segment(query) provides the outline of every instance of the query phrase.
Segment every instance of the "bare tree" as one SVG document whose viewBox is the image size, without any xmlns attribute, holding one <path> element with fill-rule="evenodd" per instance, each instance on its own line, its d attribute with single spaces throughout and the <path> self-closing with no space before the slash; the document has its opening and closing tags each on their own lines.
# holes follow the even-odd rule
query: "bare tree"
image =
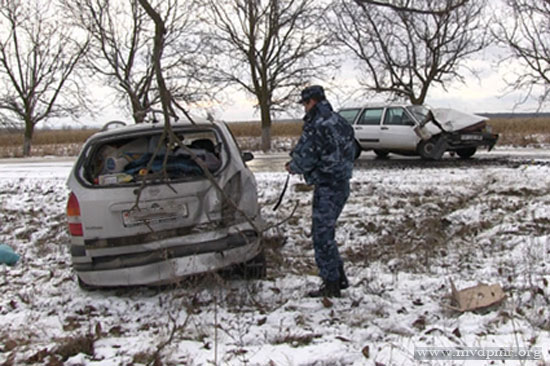
<svg viewBox="0 0 550 366">
<path fill-rule="evenodd" d="M 366 90 L 378 93 L 386 93 L 390 99 L 405 99 L 414 104 L 423 104 L 432 85 L 439 84 L 444 88 L 449 82 L 464 81 L 463 71 L 467 70 L 465 63 L 469 56 L 483 49 L 488 45 L 487 26 L 484 14 L 485 1 L 461 2 L 454 0 L 444 0 L 429 2 L 417 0 L 401 1 L 399 6 L 382 6 L 376 2 L 365 1 L 360 6 L 345 0 L 338 0 L 335 6 L 332 19 L 336 26 L 339 39 L 355 56 L 359 60 L 365 77 L 361 83 Z M 422 9 L 422 11 L 408 11 L 403 9 Z"/>
<path fill-rule="evenodd" d="M 151 57 L 153 68 L 154 77 L 158 84 L 163 117 L 164 121 L 164 130 L 161 140 L 167 139 L 170 144 L 176 144 L 184 151 L 190 155 L 192 159 L 201 169 L 208 180 L 222 196 L 224 200 L 232 209 L 241 214 L 244 218 L 259 235 L 261 235 L 261 230 L 248 215 L 239 208 L 232 198 L 227 195 L 220 185 L 218 181 L 212 174 L 204 162 L 188 147 L 178 138 L 172 129 L 172 121 L 177 119 L 177 110 L 184 113 L 190 122 L 194 124 L 192 117 L 188 114 L 186 110 L 180 106 L 168 88 L 164 77 L 163 58 L 165 52 L 166 22 L 157 9 L 153 7 L 148 0 L 138 0 L 139 4 L 153 21 L 155 26 L 153 41 L 153 49 Z M 155 152 L 148 164 L 148 170 L 155 159 L 156 152 Z M 136 206 L 140 201 L 141 189 L 136 196 Z M 143 181 L 142 189 L 147 181 Z"/>
<path fill-rule="evenodd" d="M 5 131 L 15 132 L 22 131 L 24 126 L 23 121 L 14 120 L 7 115 L 7 113 L 4 113 L 0 112 L 0 129 L 7 130 Z"/>
<path fill-rule="evenodd" d="M 209 170 L 205 163 L 196 155 L 194 151 L 184 144 L 180 138 L 175 134 L 172 128 L 171 122 L 177 119 L 176 114 L 176 109 L 184 113 L 192 124 L 193 120 L 181 106 L 176 101 L 167 86 L 165 81 L 163 63 L 164 50 L 166 31 L 165 24 L 165 20 L 156 8 L 153 7 L 149 0 L 138 0 L 139 4 L 153 21 L 155 25 L 155 30 L 153 40 L 153 50 L 151 56 L 151 61 L 153 65 L 153 73 L 158 85 L 164 122 L 164 128 L 161 140 L 167 139 L 169 145 L 176 144 L 188 154 L 192 159 L 201 169 L 208 180 L 221 196 L 223 201 L 222 205 L 227 204 L 229 208 L 242 216 L 258 234 L 258 237 L 262 235 L 263 231 L 247 213 L 242 210 L 221 186 L 219 181 Z M 159 359 L 161 351 L 173 341 L 176 332 L 184 330 L 188 319 L 188 317 L 182 325 L 178 325 L 172 317 L 171 319 L 174 325 L 170 334 L 166 340 L 159 344 L 154 358 L 150 364 L 155 363 Z M 136 193 L 136 207 L 138 207 L 142 190 L 147 184 L 147 180 L 143 180 L 141 187 Z M 160 147 L 160 144 L 148 163 L 147 169 L 150 168 Z M 166 171 L 166 160 L 165 158 L 163 171 Z M 246 236 L 242 237 L 247 240 Z"/>
<path fill-rule="evenodd" d="M 0 34 L 0 80 L 2 87 L 0 94 L 0 108 L 10 118 L 14 118 L 23 122 L 25 127 L 24 136 L 23 154 L 28 157 L 31 152 L 31 144 L 35 126 L 40 122 L 47 119 L 72 115 L 76 115 L 82 106 L 83 99 L 77 83 L 72 79 L 76 66 L 86 52 L 88 43 L 85 39 L 79 42 L 69 37 L 70 32 L 59 26 L 59 18 L 55 19 L 55 10 L 50 2 L 44 2 L 36 0 L 0 0 L 0 22 L 2 30 Z"/>
<path fill-rule="evenodd" d="M 66 11 L 73 16 L 78 26 L 88 33 L 92 39 L 91 48 L 86 58 L 86 62 L 93 75 L 99 76 L 105 84 L 114 89 L 121 104 L 128 107 L 136 123 L 141 123 L 152 108 L 160 105 L 161 96 L 154 75 L 154 66 L 151 61 L 153 39 L 155 32 L 155 24 L 137 0 L 122 1 L 96 0 L 63 0 Z M 195 1 L 162 1 L 158 0 L 159 14 L 165 20 L 163 44 L 164 56 L 163 70 L 166 83 L 173 97 L 183 102 L 192 103 L 204 97 L 208 91 L 206 81 L 208 75 L 202 66 L 207 60 L 196 30 L 198 19 L 195 9 Z"/>
<path fill-rule="evenodd" d="M 512 56 L 502 61 L 507 62 L 511 59 L 519 60 L 524 67 L 510 85 L 513 90 L 526 90 L 526 97 L 531 96 L 535 87 L 542 86 L 543 91 L 539 98 L 541 105 L 549 99 L 550 91 L 550 27 L 550 0 L 506 0 L 505 2 L 508 13 L 496 19 L 494 34 L 498 41 L 511 50 Z"/>
<path fill-rule="evenodd" d="M 357 4 L 362 5 L 367 4 L 390 8 L 396 11 L 401 11 L 424 14 L 446 14 L 466 4 L 470 0 L 462 0 L 450 1 L 441 5 L 441 7 L 431 7 L 429 2 L 416 3 L 412 0 L 388 0 L 384 1 L 374 0 L 354 0 Z"/>
<path fill-rule="evenodd" d="M 265 152 L 271 148 L 271 138 L 270 131 L 273 112 L 287 106 L 292 99 L 296 101 L 297 89 L 303 86 L 314 77 L 321 77 L 334 66 L 323 54 L 331 41 L 331 37 L 327 30 L 319 26 L 319 18 L 324 10 L 319 8 L 315 0 L 260 0 L 256 1 L 244 0 L 205 0 L 208 19 L 213 25 L 212 43 L 218 62 L 215 72 L 222 81 L 233 85 L 237 85 L 256 98 L 261 117 L 262 135 L 262 148 Z"/>
</svg>

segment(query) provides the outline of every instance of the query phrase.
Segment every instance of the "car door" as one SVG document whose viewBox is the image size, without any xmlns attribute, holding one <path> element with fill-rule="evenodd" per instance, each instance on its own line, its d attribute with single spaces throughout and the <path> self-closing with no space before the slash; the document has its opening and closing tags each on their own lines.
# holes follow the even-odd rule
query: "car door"
<svg viewBox="0 0 550 366">
<path fill-rule="evenodd" d="M 380 128 L 379 140 L 380 138 L 379 147 L 381 149 L 394 150 L 415 151 L 419 138 L 413 131 L 414 122 L 403 107 L 388 107 L 384 116 L 383 122 Z"/>
<path fill-rule="evenodd" d="M 380 131 L 383 112 L 385 108 L 365 108 L 357 120 L 354 126 L 356 140 L 358 141 L 362 148 L 366 150 L 379 148 L 380 142 Z"/>
</svg>

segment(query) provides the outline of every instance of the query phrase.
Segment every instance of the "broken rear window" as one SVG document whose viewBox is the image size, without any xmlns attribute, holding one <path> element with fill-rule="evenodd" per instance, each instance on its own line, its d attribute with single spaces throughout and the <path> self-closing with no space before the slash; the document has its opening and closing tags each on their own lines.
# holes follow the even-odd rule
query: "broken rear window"
<svg viewBox="0 0 550 366">
<path fill-rule="evenodd" d="M 191 151 L 202 161 L 211 173 L 215 173 L 222 166 L 221 142 L 215 130 L 199 130 L 177 131 L 176 134 L 188 151 L 176 143 L 168 144 L 165 138 L 162 142 L 162 130 L 157 130 L 153 133 L 133 135 L 120 135 L 99 141 L 92 145 L 84 160 L 82 168 L 82 178 L 90 184 L 103 186 L 110 185 L 132 184 L 146 179 L 171 180 L 184 180 L 204 176 L 204 172 L 200 166 L 192 157 Z M 154 160 L 150 163 L 154 155 Z"/>
</svg>

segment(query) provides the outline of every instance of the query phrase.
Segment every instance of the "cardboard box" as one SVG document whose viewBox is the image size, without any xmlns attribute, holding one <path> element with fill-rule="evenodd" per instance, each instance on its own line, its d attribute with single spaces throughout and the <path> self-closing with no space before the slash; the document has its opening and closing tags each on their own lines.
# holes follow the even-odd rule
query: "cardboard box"
<svg viewBox="0 0 550 366">
<path fill-rule="evenodd" d="M 450 282 L 452 293 L 452 298 L 456 306 L 451 308 L 462 312 L 480 309 L 492 306 L 500 303 L 506 296 L 501 286 L 497 284 L 491 285 L 481 284 L 460 290 L 457 290 L 451 278 Z"/>
</svg>

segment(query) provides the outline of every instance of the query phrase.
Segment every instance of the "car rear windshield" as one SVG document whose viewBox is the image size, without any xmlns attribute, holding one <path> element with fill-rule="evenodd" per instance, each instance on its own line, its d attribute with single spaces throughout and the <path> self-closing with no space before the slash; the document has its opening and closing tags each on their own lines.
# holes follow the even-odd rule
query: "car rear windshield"
<svg viewBox="0 0 550 366">
<path fill-rule="evenodd" d="M 161 130 L 129 136 L 123 134 L 103 140 L 98 141 L 90 145 L 82 164 L 81 177 L 90 184 L 103 186 L 112 185 L 131 184 L 145 180 L 160 180 L 158 181 L 189 179 L 204 176 L 204 172 L 200 165 L 192 158 L 193 152 L 209 171 L 213 173 L 220 169 L 222 162 L 222 144 L 215 130 L 205 129 L 203 130 L 195 130 L 177 131 L 176 134 L 186 148 L 182 148 L 177 142 L 169 143 L 166 139 L 162 140 Z"/>
</svg>

